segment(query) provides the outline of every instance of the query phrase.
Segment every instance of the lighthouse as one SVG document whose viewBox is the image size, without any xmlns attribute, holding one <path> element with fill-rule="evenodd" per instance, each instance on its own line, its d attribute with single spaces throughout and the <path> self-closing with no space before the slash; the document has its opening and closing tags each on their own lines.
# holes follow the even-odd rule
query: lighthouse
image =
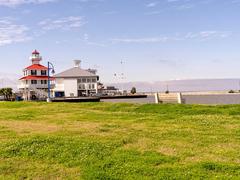
<svg viewBox="0 0 240 180">
<path fill-rule="evenodd" d="M 31 57 L 30 58 L 31 62 L 32 60 L 32 64 L 40 64 L 40 62 L 42 59 L 42 57 L 41 57 L 39 52 L 36 50 L 35 49 L 32 53 Z"/>
<path fill-rule="evenodd" d="M 19 91 L 22 95 L 25 100 L 44 100 L 47 98 L 48 82 L 48 68 L 45 66 L 41 65 L 42 58 L 37 50 L 34 50 L 31 55 L 30 57 L 31 65 L 23 69 L 23 77 L 19 79 L 20 82 L 18 87 Z M 50 80 L 52 83 L 53 79 L 51 76 Z"/>
</svg>

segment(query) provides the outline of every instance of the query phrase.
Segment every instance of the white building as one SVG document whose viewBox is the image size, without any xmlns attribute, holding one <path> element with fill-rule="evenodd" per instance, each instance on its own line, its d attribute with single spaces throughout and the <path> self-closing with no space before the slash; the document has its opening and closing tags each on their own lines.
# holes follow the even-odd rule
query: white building
<svg viewBox="0 0 240 180">
<path fill-rule="evenodd" d="M 98 93 L 98 89 L 97 85 L 98 85 L 99 76 L 97 75 L 96 74 L 96 70 L 89 69 L 87 70 L 82 69 L 80 66 L 81 61 L 80 60 L 76 60 L 74 61 L 75 65 L 73 68 L 69 69 L 54 76 L 55 80 L 55 88 L 53 89 L 54 95 L 54 97 L 73 97 L 90 96 L 95 94 Z"/>
<path fill-rule="evenodd" d="M 18 88 L 19 92 L 25 100 L 33 100 L 42 99 L 42 100 L 47 98 L 48 82 L 48 68 L 40 64 L 42 60 L 42 58 L 37 50 L 36 50 L 32 52 L 32 56 L 30 58 L 32 64 L 24 69 L 23 72 L 23 76 L 19 81 L 19 83 Z M 51 77 L 50 80 L 54 80 Z"/>
</svg>

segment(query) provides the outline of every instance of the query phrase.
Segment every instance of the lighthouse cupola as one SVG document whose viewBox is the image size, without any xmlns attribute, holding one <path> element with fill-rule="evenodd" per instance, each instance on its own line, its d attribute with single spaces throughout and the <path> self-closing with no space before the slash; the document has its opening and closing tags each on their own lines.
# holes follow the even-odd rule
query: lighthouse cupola
<svg viewBox="0 0 240 180">
<path fill-rule="evenodd" d="M 32 62 L 32 64 L 40 64 L 40 62 L 42 59 L 42 57 L 41 57 L 39 52 L 36 50 L 35 49 L 32 53 L 32 57 L 31 55 L 30 59 Z"/>
</svg>

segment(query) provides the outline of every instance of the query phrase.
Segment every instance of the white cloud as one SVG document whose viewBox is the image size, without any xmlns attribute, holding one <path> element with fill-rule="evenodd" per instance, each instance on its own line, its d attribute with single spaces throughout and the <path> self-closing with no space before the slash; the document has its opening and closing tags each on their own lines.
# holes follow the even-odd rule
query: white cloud
<svg viewBox="0 0 240 180">
<path fill-rule="evenodd" d="M 171 3 L 172 2 L 178 2 L 180 0 L 167 0 L 167 2 Z"/>
<path fill-rule="evenodd" d="M 202 32 L 192 33 L 194 32 L 189 32 L 185 34 L 179 34 L 171 36 L 152 37 L 136 38 L 114 38 L 110 40 L 114 43 L 157 43 L 173 41 L 190 40 L 205 41 L 203 40 L 219 39 L 226 38 L 230 36 L 231 36 L 231 32 L 217 31 L 200 31 Z"/>
<path fill-rule="evenodd" d="M 0 18 L 0 46 L 1 46 L 14 43 L 28 41 L 26 40 L 32 39 L 26 35 L 28 28 L 24 25 L 15 24 L 12 19 L 8 18 Z"/>
<path fill-rule="evenodd" d="M 105 47 L 106 45 L 106 44 L 98 42 L 91 41 L 89 36 L 90 35 L 86 33 L 83 35 L 83 39 L 86 44 L 87 45 L 92 46 Z"/>
<path fill-rule="evenodd" d="M 5 6 L 12 7 L 24 4 L 29 4 L 31 3 L 38 4 L 50 2 L 54 2 L 58 0 L 0 0 L 0 6 Z"/>
<path fill-rule="evenodd" d="M 74 0 L 77 2 L 84 2 L 82 3 L 89 2 L 104 2 L 106 0 Z"/>
<path fill-rule="evenodd" d="M 167 37 L 152 37 L 150 38 L 118 38 L 110 39 L 113 41 L 111 42 L 127 43 L 150 43 L 165 42 L 169 40 L 169 38 Z"/>
<path fill-rule="evenodd" d="M 185 39 L 195 39 L 206 40 L 213 39 L 226 38 L 230 36 L 231 34 L 231 32 L 219 31 L 203 31 L 196 33 L 190 32 L 185 35 Z"/>
<path fill-rule="evenodd" d="M 158 2 L 150 2 L 152 3 L 148 3 L 146 6 L 150 8 L 157 6 Z"/>
<path fill-rule="evenodd" d="M 70 17 L 66 17 L 58 19 L 53 20 L 51 19 L 47 19 L 40 22 L 39 21 L 39 26 L 41 26 L 43 30 L 53 30 L 57 29 L 66 30 L 76 29 L 81 27 L 86 23 L 83 18 L 84 17 L 78 16 L 68 16 Z"/>
<path fill-rule="evenodd" d="M 89 40 L 89 36 L 86 32 L 84 35 L 84 40 L 87 41 Z"/>
</svg>

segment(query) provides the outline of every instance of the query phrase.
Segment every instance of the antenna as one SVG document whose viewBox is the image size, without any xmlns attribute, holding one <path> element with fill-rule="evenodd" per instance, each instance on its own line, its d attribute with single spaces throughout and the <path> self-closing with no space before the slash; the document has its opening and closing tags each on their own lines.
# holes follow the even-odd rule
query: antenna
<svg viewBox="0 0 240 180">
<path fill-rule="evenodd" d="M 121 82 L 122 94 L 124 90 L 124 85 L 123 85 L 125 77 L 124 70 L 124 61 L 119 62 L 121 63 L 121 72 L 120 79 L 121 77 Z"/>
<path fill-rule="evenodd" d="M 121 67 L 121 72 L 119 73 L 114 73 L 114 77 L 116 78 L 118 84 L 118 78 L 119 80 L 119 84 L 120 82 L 122 91 L 123 93 L 124 89 L 123 85 L 125 77 L 124 70 L 124 62 L 122 61 L 120 61 Z"/>
</svg>

